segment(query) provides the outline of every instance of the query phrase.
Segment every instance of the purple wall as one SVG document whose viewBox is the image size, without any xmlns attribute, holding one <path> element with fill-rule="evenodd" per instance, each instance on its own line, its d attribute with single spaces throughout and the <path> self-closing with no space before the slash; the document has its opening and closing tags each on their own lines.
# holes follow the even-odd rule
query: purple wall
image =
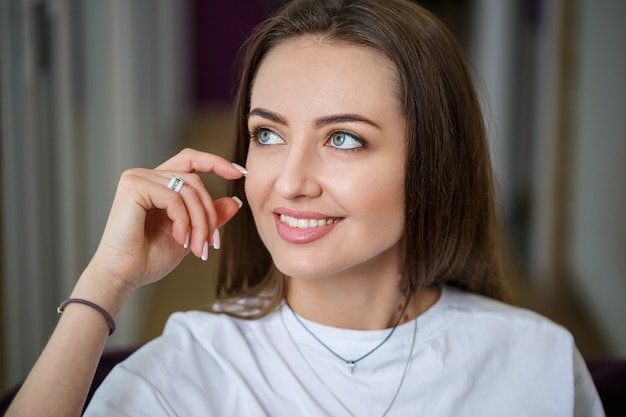
<svg viewBox="0 0 626 417">
<path fill-rule="evenodd" d="M 229 100 L 234 97 L 238 74 L 237 67 L 237 59 L 240 47 L 252 29 L 269 15 L 276 7 L 276 1 L 268 0 L 190 0 L 191 70 L 191 101 L 194 106 L 201 106 L 206 103 Z"/>
</svg>

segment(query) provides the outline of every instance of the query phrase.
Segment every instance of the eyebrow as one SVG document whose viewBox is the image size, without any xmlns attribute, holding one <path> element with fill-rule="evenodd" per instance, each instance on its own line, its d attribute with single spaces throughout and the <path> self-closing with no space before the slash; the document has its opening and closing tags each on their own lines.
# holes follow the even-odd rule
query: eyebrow
<svg viewBox="0 0 626 417">
<path fill-rule="evenodd" d="M 320 128 L 331 124 L 349 122 L 360 122 L 368 124 L 380 130 L 381 129 L 379 125 L 367 118 L 356 114 L 346 113 L 348 114 L 340 114 L 325 116 L 316 120 L 315 123 L 316 128 Z M 254 108 L 249 112 L 248 117 L 253 116 L 257 116 L 285 126 L 288 124 L 285 119 L 279 115 L 266 109 L 260 108 Z"/>
</svg>

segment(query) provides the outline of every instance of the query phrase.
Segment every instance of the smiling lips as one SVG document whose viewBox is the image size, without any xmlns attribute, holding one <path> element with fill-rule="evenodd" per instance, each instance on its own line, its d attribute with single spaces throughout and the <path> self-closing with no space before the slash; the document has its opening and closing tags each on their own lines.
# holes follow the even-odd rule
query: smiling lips
<svg viewBox="0 0 626 417">
<path fill-rule="evenodd" d="M 291 243 L 309 243 L 321 238 L 331 231 L 336 224 L 340 221 L 340 218 L 298 218 L 290 216 L 286 214 L 275 215 L 277 231 L 280 237 L 284 240 Z"/>
<path fill-rule="evenodd" d="M 304 229 L 328 225 L 333 224 L 339 220 L 335 218 L 321 219 L 315 219 L 297 218 L 289 216 L 285 214 L 280 214 L 280 221 L 287 224 L 291 227 L 296 227 L 300 229 Z"/>
</svg>

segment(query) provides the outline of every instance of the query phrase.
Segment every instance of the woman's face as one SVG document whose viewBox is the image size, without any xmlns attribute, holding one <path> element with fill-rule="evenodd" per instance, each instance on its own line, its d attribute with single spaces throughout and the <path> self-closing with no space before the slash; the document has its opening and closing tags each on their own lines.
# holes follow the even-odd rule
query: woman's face
<svg viewBox="0 0 626 417">
<path fill-rule="evenodd" d="M 402 239 L 404 220 L 404 188 L 406 145 L 405 130 L 406 120 L 396 95 L 395 71 L 390 61 L 372 49 L 305 38 L 297 38 L 273 48 L 260 65 L 252 90 L 248 124 L 251 140 L 246 166 L 249 172 L 245 182 L 246 194 L 261 237 L 279 270 L 291 277 L 316 278 L 345 273 L 398 275 L 403 257 Z"/>
</svg>

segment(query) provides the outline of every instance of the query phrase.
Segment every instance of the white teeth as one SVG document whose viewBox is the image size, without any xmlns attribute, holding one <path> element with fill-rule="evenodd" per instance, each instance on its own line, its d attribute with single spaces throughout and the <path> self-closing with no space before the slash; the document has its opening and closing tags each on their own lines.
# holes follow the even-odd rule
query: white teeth
<svg viewBox="0 0 626 417">
<path fill-rule="evenodd" d="M 312 228 L 332 224 L 335 220 L 331 218 L 327 219 L 311 219 L 295 218 L 281 213 L 280 218 L 281 222 L 288 224 L 291 227 L 304 229 L 305 228 Z"/>
</svg>

